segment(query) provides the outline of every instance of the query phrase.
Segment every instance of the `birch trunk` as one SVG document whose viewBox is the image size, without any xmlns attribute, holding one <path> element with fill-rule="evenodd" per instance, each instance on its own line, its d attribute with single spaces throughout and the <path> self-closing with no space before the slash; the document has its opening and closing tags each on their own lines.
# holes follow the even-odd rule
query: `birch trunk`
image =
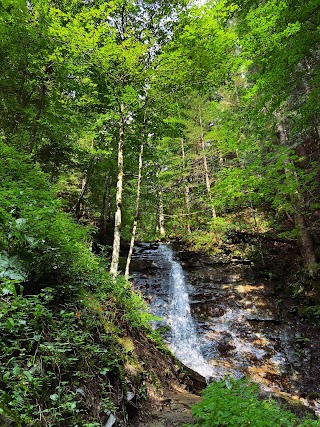
<svg viewBox="0 0 320 427">
<path fill-rule="evenodd" d="M 304 202 L 299 188 L 298 177 L 293 167 L 288 168 L 286 165 L 292 164 L 291 163 L 290 159 L 286 159 L 285 164 L 285 173 L 287 177 L 294 175 L 297 183 L 296 193 L 291 195 L 291 199 L 295 210 L 294 217 L 294 221 L 299 234 L 298 244 L 300 249 L 303 265 L 311 277 L 316 275 L 318 268 L 316 257 L 315 245 L 303 214 L 304 206 Z M 287 147 L 287 135 L 285 125 L 281 122 L 278 126 L 278 130 L 279 140 L 281 145 Z"/>
<path fill-rule="evenodd" d="M 114 277 L 117 275 L 119 262 L 120 252 L 121 231 L 122 219 L 122 201 L 123 179 L 123 155 L 124 133 L 124 124 L 125 122 L 124 117 L 125 109 L 124 104 L 121 104 L 120 109 L 120 122 L 119 131 L 118 154 L 118 174 L 117 178 L 116 201 L 116 207 L 115 218 L 114 231 L 113 248 L 110 272 Z"/>
<path fill-rule="evenodd" d="M 165 224 L 164 215 L 164 209 L 162 196 L 162 192 L 163 191 L 159 190 L 159 227 L 160 237 L 163 238 L 166 236 L 166 233 L 164 225 Z"/>
<path fill-rule="evenodd" d="M 141 137 L 141 142 L 139 156 L 138 176 L 137 185 L 136 203 L 135 212 L 135 216 L 133 224 L 131 239 L 130 243 L 129 252 L 127 258 L 125 272 L 125 276 L 129 277 L 130 266 L 135 240 L 136 233 L 137 229 L 139 212 L 140 199 L 141 189 L 142 171 L 143 165 L 143 154 L 146 135 L 146 107 L 145 105 L 143 124 L 142 132 Z"/>
</svg>

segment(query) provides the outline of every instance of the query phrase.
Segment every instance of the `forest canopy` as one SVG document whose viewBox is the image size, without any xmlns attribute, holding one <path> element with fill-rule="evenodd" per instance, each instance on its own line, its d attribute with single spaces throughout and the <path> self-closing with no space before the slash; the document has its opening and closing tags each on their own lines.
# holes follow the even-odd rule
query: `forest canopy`
<svg viewBox="0 0 320 427">
<path fill-rule="evenodd" d="M 114 275 L 118 271 L 120 240 L 130 240 L 133 226 L 135 238 L 151 240 L 162 234 L 196 238 L 208 232 L 219 243 L 228 230 L 257 227 L 257 232 L 269 232 L 298 239 L 304 266 L 313 275 L 316 271 L 319 234 L 318 158 L 319 142 L 319 102 L 317 94 L 319 85 L 319 6 L 315 0 L 302 3 L 293 1 L 219 1 L 190 4 L 186 1 L 160 2 L 139 1 L 27 2 L 16 0 L 1 2 L 0 28 L 2 57 L 0 79 L 2 140 L 5 144 L 29 155 L 47 175 L 64 201 L 64 209 L 73 213 L 82 222 L 90 222 L 95 228 L 94 240 L 99 244 L 113 246 L 112 268 Z M 263 225 L 249 223 L 249 215 L 257 217 Z"/>
</svg>

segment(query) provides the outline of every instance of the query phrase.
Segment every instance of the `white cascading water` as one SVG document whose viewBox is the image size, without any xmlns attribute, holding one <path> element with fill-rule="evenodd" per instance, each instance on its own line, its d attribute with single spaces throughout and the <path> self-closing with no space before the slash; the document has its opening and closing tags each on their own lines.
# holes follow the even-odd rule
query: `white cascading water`
<svg viewBox="0 0 320 427">
<path fill-rule="evenodd" d="M 184 273 L 180 263 L 173 258 L 173 253 L 171 249 L 168 245 L 160 245 L 159 250 L 170 265 L 170 290 L 172 299 L 169 310 L 169 325 L 171 329 L 170 341 L 169 346 L 175 356 L 184 364 L 206 378 L 213 377 L 216 375 L 214 368 L 205 360 L 200 350 L 200 344 L 194 323 L 191 314 L 187 285 Z"/>
</svg>

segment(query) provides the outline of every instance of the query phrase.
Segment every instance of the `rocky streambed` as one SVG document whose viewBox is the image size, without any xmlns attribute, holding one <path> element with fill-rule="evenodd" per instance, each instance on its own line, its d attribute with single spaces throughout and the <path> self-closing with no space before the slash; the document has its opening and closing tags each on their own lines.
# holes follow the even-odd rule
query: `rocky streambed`
<svg viewBox="0 0 320 427">
<path fill-rule="evenodd" d="M 134 287 L 141 292 L 150 305 L 151 312 L 160 318 L 155 321 L 155 327 L 165 329 L 165 339 L 175 353 L 172 312 L 174 293 L 172 289 L 173 276 L 172 263 L 178 263 L 183 273 L 194 327 L 198 338 L 197 345 L 202 358 L 198 363 L 210 366 L 210 372 L 204 370 L 211 381 L 229 375 L 236 377 L 248 376 L 260 384 L 264 392 L 271 392 L 307 405 L 315 411 L 319 412 L 320 381 L 320 345 L 318 332 L 300 318 L 296 309 L 297 302 L 284 297 L 278 292 L 279 285 L 269 280 L 258 279 L 253 272 L 249 261 L 233 258 L 229 256 L 210 257 L 173 248 L 172 256 L 164 255 L 163 247 L 156 244 L 140 244 L 135 249 L 132 266 Z M 202 374 L 201 367 L 188 366 Z M 190 349 L 196 345 L 192 342 Z"/>
</svg>

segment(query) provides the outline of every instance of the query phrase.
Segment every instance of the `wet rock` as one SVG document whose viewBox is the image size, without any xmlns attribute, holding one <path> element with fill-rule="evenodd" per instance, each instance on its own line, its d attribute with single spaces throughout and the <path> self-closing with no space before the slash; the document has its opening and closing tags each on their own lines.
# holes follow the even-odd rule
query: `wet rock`
<svg viewBox="0 0 320 427">
<path fill-rule="evenodd" d="M 200 261 L 196 261 L 191 259 L 189 260 L 185 260 L 181 261 L 181 266 L 182 264 L 183 268 L 188 269 L 200 268 L 202 265 Z"/>
<path fill-rule="evenodd" d="M 289 363 L 293 368 L 297 370 L 303 366 L 303 362 L 307 360 L 310 362 L 311 353 L 309 348 L 304 348 L 299 345 L 296 340 L 297 336 L 293 328 L 287 326 L 282 329 L 281 334 L 281 339 L 284 344 L 285 342 L 285 351 L 286 357 Z"/>
<path fill-rule="evenodd" d="M 151 415 L 144 420 L 143 419 L 134 424 L 134 427 L 181 427 L 186 424 L 188 425 L 193 424 L 193 420 L 191 412 L 191 407 L 200 401 L 200 397 L 185 390 L 174 390 L 171 392 L 167 392 L 165 397 L 158 402 L 156 404 L 151 410 Z"/>
<path fill-rule="evenodd" d="M 203 302 L 199 301 L 195 302 L 193 300 L 191 303 L 191 307 L 192 313 L 195 318 L 200 321 L 207 320 L 217 317 L 219 317 L 223 316 L 225 312 L 223 308 L 219 306 L 214 305 L 214 303 L 208 304 L 207 302 L 201 301 Z"/>
<path fill-rule="evenodd" d="M 236 258 L 232 258 L 231 261 L 231 262 L 244 265 L 252 265 L 252 261 L 251 260 L 243 259 Z"/>
<path fill-rule="evenodd" d="M 143 259 L 132 258 L 131 265 L 131 269 L 136 272 L 139 271 L 143 271 L 157 269 L 161 267 L 155 262 L 151 260 Z"/>
<path fill-rule="evenodd" d="M 245 310 L 246 314 L 246 319 L 250 321 L 275 322 L 279 321 L 279 314 L 277 309 L 274 304 L 271 300 L 264 296 L 258 295 L 250 295 L 240 301 L 240 305 L 241 304 Z"/>
<path fill-rule="evenodd" d="M 150 242 L 152 243 L 146 242 L 140 242 L 136 244 L 134 249 L 134 253 L 139 253 L 143 252 L 147 250 L 157 250 L 159 246 L 159 244 L 155 242 Z"/>
<path fill-rule="evenodd" d="M 227 355 L 236 348 L 232 343 L 232 336 L 229 334 L 225 334 L 221 339 L 219 343 L 218 344 L 218 350 L 221 356 L 225 356 Z"/>
<path fill-rule="evenodd" d="M 188 381 L 188 385 L 191 392 L 200 395 L 202 390 L 206 387 L 207 383 L 205 378 L 201 375 L 190 368 L 184 365 L 184 369 L 190 380 Z"/>
<path fill-rule="evenodd" d="M 248 314 L 246 315 L 246 319 L 250 321 L 263 322 L 278 322 L 279 319 L 275 313 L 273 313 L 273 310 L 262 309 L 253 305 L 248 311 Z"/>
</svg>

